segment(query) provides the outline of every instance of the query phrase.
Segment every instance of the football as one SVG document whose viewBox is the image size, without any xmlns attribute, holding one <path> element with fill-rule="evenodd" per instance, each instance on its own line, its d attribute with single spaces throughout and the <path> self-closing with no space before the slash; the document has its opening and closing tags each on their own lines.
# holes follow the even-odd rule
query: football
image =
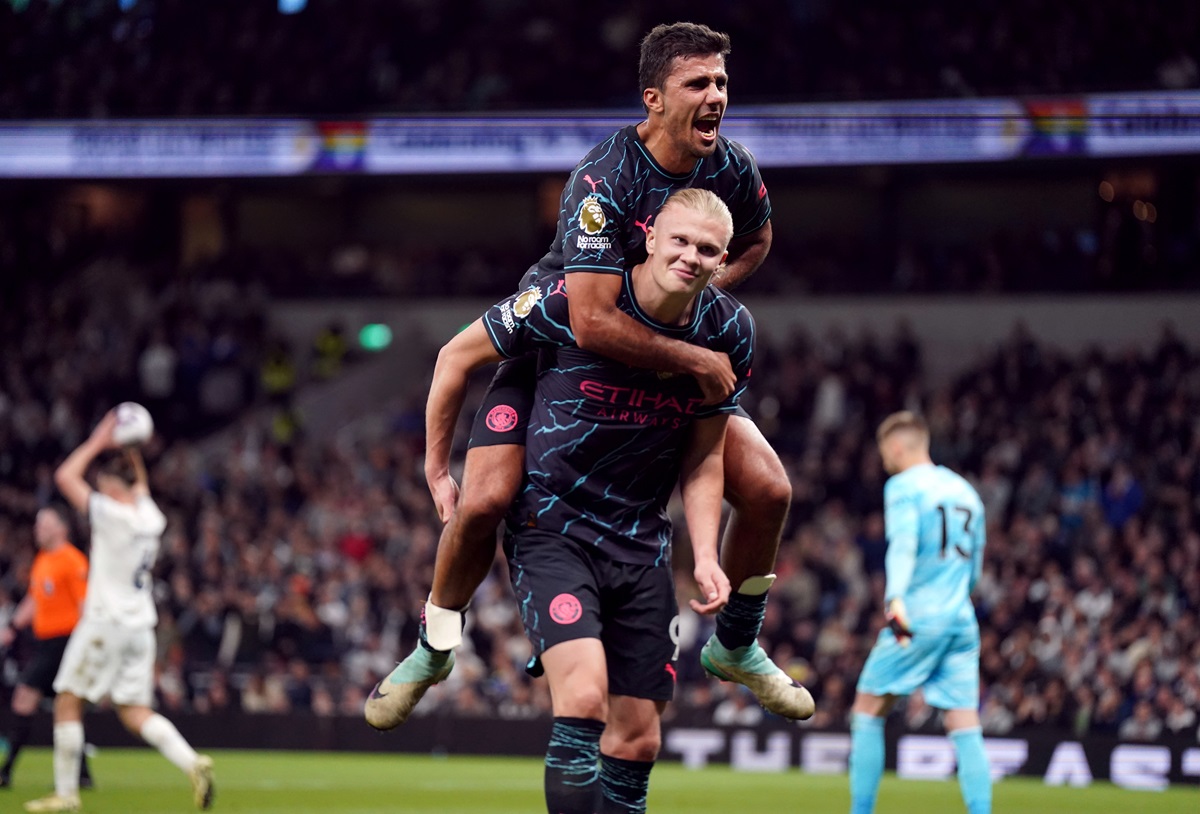
<svg viewBox="0 0 1200 814">
<path fill-rule="evenodd" d="M 153 434 L 154 426 L 152 418 L 149 412 L 143 405 L 133 402 L 123 402 L 116 407 L 116 425 L 113 431 L 113 439 L 119 446 L 124 446 L 140 444 L 149 440 Z"/>
</svg>

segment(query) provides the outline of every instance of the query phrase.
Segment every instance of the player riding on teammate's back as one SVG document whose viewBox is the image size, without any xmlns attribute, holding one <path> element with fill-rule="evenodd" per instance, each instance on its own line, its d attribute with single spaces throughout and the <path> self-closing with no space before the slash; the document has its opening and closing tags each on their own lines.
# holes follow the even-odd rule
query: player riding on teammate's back
<svg viewBox="0 0 1200 814">
<path fill-rule="evenodd" d="M 727 102 L 727 36 L 691 22 L 657 26 L 642 40 L 639 74 L 647 120 L 624 128 L 589 152 L 572 173 L 562 195 L 558 234 L 547 255 L 527 273 L 523 286 L 540 274 L 562 271 L 570 277 L 569 324 L 578 347 L 635 367 L 694 377 L 707 404 L 719 403 L 731 394 L 737 380 L 725 354 L 656 332 L 623 312 L 617 305 L 625 270 L 644 259 L 646 234 L 659 208 L 674 190 L 695 187 L 711 190 L 725 202 L 733 218 L 733 237 L 719 286 L 731 288 L 754 272 L 770 249 L 770 200 L 751 153 L 718 132 Z M 477 415 L 465 464 L 461 495 L 449 472 L 452 431 L 426 435 L 426 477 L 445 528 L 439 543 L 434 580 L 417 649 L 392 674 L 408 677 L 414 695 L 389 716 L 374 708 L 367 717 L 387 729 L 400 724 L 427 687 L 445 677 L 449 652 L 461 642 L 463 611 L 490 568 L 495 553 L 495 531 L 516 496 L 524 477 L 524 448 L 537 370 L 535 355 L 502 363 Z M 717 619 L 717 632 L 702 651 L 702 664 L 711 675 L 747 685 L 767 709 L 787 718 L 810 716 L 811 696 L 768 658 L 757 642 L 780 537 L 791 498 L 790 484 L 780 461 L 748 416 L 741 412 L 730 419 L 725 446 L 725 496 L 734 508 L 722 548 L 723 567 L 736 590 Z"/>
<path fill-rule="evenodd" d="M 502 302 L 454 338 L 440 351 L 426 409 L 430 434 L 449 434 L 457 418 L 470 372 L 484 364 L 542 348 L 551 355 L 538 378 L 526 450 L 525 485 L 508 514 L 505 552 L 525 631 L 533 649 L 532 674 L 544 667 L 555 715 L 545 766 L 546 802 L 553 814 L 645 811 L 649 778 L 661 744 L 660 716 L 674 689 L 678 610 L 671 560 L 673 534 L 666 505 L 678 483 L 694 556 L 693 575 L 703 601 L 690 601 L 696 613 L 715 613 L 727 603 L 731 586 L 718 561 L 726 429 L 750 374 L 755 328 L 749 312 L 731 296 L 706 283 L 721 267 L 733 228 L 727 206 L 708 190 L 685 189 L 672 194 L 648 232 L 647 259 L 622 275 L 618 308 L 651 330 L 727 354 L 737 374 L 737 388 L 718 404 L 707 404 L 695 379 L 632 367 L 578 347 L 568 315 L 574 277 L 547 274 L 526 290 Z M 422 648 L 375 688 L 366 710 L 369 723 L 384 729 L 406 716 L 427 685 L 422 676 L 449 673 L 454 655 Z M 788 685 L 804 702 L 796 717 L 812 715 L 812 696 Z"/>
</svg>

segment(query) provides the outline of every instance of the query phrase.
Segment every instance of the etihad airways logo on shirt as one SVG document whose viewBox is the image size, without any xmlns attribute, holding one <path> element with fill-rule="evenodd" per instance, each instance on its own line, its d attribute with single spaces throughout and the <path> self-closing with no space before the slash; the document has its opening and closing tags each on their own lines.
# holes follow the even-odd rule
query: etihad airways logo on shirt
<svg viewBox="0 0 1200 814">
<path fill-rule="evenodd" d="M 702 398 L 679 399 L 673 395 L 636 388 L 625 387 L 592 380 L 585 380 L 580 383 L 580 390 L 587 398 L 610 405 L 640 409 L 648 409 L 674 412 L 687 415 L 694 415 L 703 402 Z"/>
</svg>

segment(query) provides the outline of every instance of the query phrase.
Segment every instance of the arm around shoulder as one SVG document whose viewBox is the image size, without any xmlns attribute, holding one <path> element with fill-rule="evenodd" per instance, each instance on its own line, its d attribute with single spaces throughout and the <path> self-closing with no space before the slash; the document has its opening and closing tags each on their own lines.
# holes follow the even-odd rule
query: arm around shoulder
<svg viewBox="0 0 1200 814">
<path fill-rule="evenodd" d="M 633 320 L 618 308 L 617 303 L 623 284 L 623 277 L 619 274 L 578 271 L 573 271 L 568 278 L 568 304 L 571 327 L 576 343 L 580 348 L 606 355 L 621 344 L 620 334 Z"/>
<path fill-rule="evenodd" d="M 761 266 L 770 250 L 773 240 L 773 227 L 768 219 L 762 226 L 753 232 L 735 238 L 730 242 L 729 253 L 724 272 L 719 279 L 714 279 L 714 283 L 723 289 L 732 290 L 746 280 Z"/>
<path fill-rule="evenodd" d="M 576 271 L 570 273 L 568 283 L 571 328 L 578 347 L 635 367 L 694 376 L 700 385 L 707 404 L 719 403 L 733 391 L 735 379 L 728 357 L 703 347 L 664 336 L 623 312 L 617 305 L 622 283 L 621 275 Z"/>
</svg>

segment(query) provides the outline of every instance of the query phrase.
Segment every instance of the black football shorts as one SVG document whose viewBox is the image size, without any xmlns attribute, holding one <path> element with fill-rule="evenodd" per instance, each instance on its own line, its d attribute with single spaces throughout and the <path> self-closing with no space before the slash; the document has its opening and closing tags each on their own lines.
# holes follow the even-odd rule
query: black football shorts
<svg viewBox="0 0 1200 814">
<path fill-rule="evenodd" d="M 584 638 L 598 638 L 604 646 L 610 694 L 668 702 L 673 694 L 678 653 L 678 609 L 671 566 L 639 565 L 614 561 L 592 547 L 563 536 L 532 528 L 505 538 L 505 548 L 513 588 L 534 656 L 528 671 L 539 676 L 541 654 L 559 643 Z"/>
</svg>

